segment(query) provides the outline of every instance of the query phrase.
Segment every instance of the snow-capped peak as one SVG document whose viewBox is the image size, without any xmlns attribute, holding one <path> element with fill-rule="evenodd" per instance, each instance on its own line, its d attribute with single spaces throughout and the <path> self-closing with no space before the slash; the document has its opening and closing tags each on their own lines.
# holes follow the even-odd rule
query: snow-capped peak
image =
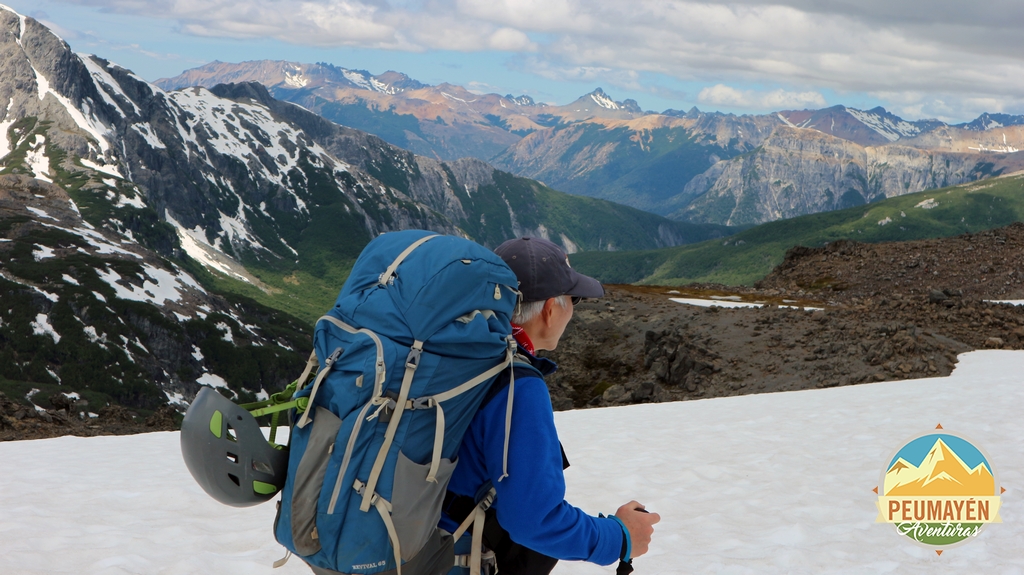
<svg viewBox="0 0 1024 575">
<path fill-rule="evenodd" d="M 917 126 L 890 114 L 880 108 L 876 108 L 870 111 L 862 111 L 847 107 L 846 111 L 855 118 L 890 141 L 895 141 L 899 139 L 917 136 L 922 131 Z"/>
<path fill-rule="evenodd" d="M 601 107 L 612 110 L 617 110 L 621 108 L 621 106 L 608 96 L 599 88 L 590 94 L 590 98 Z"/>
</svg>

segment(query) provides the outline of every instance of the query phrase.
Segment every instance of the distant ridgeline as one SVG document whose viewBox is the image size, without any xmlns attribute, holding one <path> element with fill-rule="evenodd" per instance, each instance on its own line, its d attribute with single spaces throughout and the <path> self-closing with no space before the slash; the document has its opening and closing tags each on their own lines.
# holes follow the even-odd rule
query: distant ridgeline
<svg viewBox="0 0 1024 575">
<path fill-rule="evenodd" d="M 820 110 L 786 110 L 763 115 L 742 115 L 669 110 L 659 113 L 642 111 L 634 100 L 617 101 L 599 88 L 564 106 L 540 104 L 525 96 L 477 94 L 451 84 L 427 86 L 395 71 L 379 75 L 327 65 L 277 61 L 233 63 L 215 62 L 157 82 L 165 90 L 197 85 L 212 88 L 222 82 L 260 81 L 275 97 L 300 104 L 335 122 L 373 133 L 394 145 L 443 160 L 471 157 L 494 162 L 497 167 L 517 175 L 541 180 L 557 190 L 611 200 L 679 220 L 741 226 L 850 207 L 900 195 L 973 181 L 1024 169 L 1024 116 L 986 113 L 968 123 L 950 126 L 938 120 L 906 121 L 880 107 L 864 111 L 840 105 Z"/>
<path fill-rule="evenodd" d="M 356 256 L 369 239 L 387 231 L 414 228 L 464 235 L 490 247 L 517 235 L 547 236 L 570 251 L 656 248 L 726 236 L 734 230 L 718 225 L 684 223 L 609 202 L 559 193 L 536 181 L 514 176 L 474 158 L 443 162 L 396 148 L 378 137 L 338 125 L 293 104 L 274 99 L 262 85 L 247 83 L 167 92 L 98 57 L 79 55 L 38 21 L 0 7 L 0 51 L 4 73 L 0 78 L 0 239 L 1 285 L 13 310 L 0 313 L 0 383 L 21 399 L 34 388 L 38 399 L 51 390 L 99 393 L 107 400 L 148 409 L 166 401 L 187 402 L 202 384 L 228 387 L 241 398 L 271 392 L 295 376 L 309 345 L 309 323 L 332 304 Z M 416 87 L 416 82 L 383 76 L 375 80 L 359 76 L 382 94 Z"/>
</svg>

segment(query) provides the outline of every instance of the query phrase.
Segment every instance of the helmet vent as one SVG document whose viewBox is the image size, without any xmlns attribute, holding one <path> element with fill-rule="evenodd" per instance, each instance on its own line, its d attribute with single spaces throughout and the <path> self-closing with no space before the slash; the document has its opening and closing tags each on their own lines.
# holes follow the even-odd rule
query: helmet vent
<svg viewBox="0 0 1024 575">
<path fill-rule="evenodd" d="M 252 466 L 253 470 L 258 472 L 273 475 L 273 470 L 271 466 L 265 462 L 254 459 L 252 461 Z"/>
<path fill-rule="evenodd" d="M 229 423 L 227 426 L 227 439 L 233 442 L 237 442 L 237 435 L 235 431 Z"/>
<path fill-rule="evenodd" d="M 228 452 L 226 455 L 227 460 L 232 462 L 233 463 L 238 464 L 238 456 L 235 454 Z"/>
<path fill-rule="evenodd" d="M 238 477 L 236 475 L 232 474 L 228 474 L 228 477 L 238 486 L 240 486 L 240 481 Z"/>
</svg>

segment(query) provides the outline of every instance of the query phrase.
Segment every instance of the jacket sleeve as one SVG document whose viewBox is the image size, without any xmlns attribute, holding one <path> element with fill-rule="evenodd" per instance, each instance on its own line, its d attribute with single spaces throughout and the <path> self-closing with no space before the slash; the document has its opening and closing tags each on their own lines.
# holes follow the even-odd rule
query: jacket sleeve
<svg viewBox="0 0 1024 575">
<path fill-rule="evenodd" d="M 488 423 L 483 431 L 485 462 L 487 473 L 497 492 L 495 507 L 498 521 L 516 543 L 557 559 L 583 560 L 607 566 L 619 559 L 624 537 L 620 524 L 612 519 L 591 516 L 566 502 L 561 447 L 558 439 L 549 392 L 543 380 L 535 376 L 515 381 L 511 429 L 508 450 L 508 475 L 502 479 L 506 413 L 508 394 L 503 391 L 485 406 Z"/>
</svg>

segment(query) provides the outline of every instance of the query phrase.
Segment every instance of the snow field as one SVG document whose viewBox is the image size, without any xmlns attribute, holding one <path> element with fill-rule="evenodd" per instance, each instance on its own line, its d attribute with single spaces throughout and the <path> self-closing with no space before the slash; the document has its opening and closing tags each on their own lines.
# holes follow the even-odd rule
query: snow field
<svg viewBox="0 0 1024 575">
<path fill-rule="evenodd" d="M 977 351 L 962 355 L 951 377 L 868 384 L 838 388 L 558 413 L 556 419 L 571 466 L 566 472 L 569 499 L 589 512 L 611 513 L 632 497 L 662 515 L 649 554 L 633 561 L 638 573 L 730 573 L 967 573 L 984 564 L 993 573 L 1024 573 L 1024 555 L 1018 543 L 1024 534 L 1023 505 L 1016 494 L 1024 480 L 1024 421 L 1018 416 L 1024 406 L 1024 388 L 1020 385 L 1024 351 Z M 963 434 L 988 453 L 998 484 L 1007 488 L 1000 514 L 1004 523 L 986 526 L 977 539 L 939 555 L 897 534 L 892 526 L 876 524 L 875 488 L 894 451 L 912 437 L 933 430 L 940 422 L 948 432 Z M 555 574 L 608 574 L 610 569 L 582 563 L 560 563 Z"/>
<path fill-rule="evenodd" d="M 951 377 L 860 385 L 840 388 L 556 413 L 556 422 L 572 466 L 567 470 L 568 500 L 590 513 L 610 513 L 634 497 L 662 515 L 650 553 L 634 561 L 638 574 L 697 573 L 965 573 L 969 572 L 1024 573 L 1024 556 L 1018 544 L 1024 534 L 1024 505 L 1016 494 L 1024 483 L 1024 421 L 1020 418 L 1024 397 L 1019 375 L 1024 351 L 980 351 L 964 354 Z M 6 463 L 0 496 L 0 573 L 21 575 L 100 574 L 307 575 L 311 572 L 296 558 L 277 571 L 270 565 L 284 553 L 272 536 L 274 503 L 240 510 L 215 503 L 190 477 L 180 457 L 177 432 L 120 437 L 64 438 L 0 443 L 0 456 Z M 948 432 L 963 434 L 987 453 L 999 484 L 1007 488 L 1000 513 L 1004 523 L 987 526 L 977 539 L 939 555 L 896 534 L 892 526 L 875 523 L 875 488 L 891 455 L 909 438 L 930 431 L 940 422 Z M 555 574 L 612 574 L 615 567 L 561 562 Z"/>
</svg>

